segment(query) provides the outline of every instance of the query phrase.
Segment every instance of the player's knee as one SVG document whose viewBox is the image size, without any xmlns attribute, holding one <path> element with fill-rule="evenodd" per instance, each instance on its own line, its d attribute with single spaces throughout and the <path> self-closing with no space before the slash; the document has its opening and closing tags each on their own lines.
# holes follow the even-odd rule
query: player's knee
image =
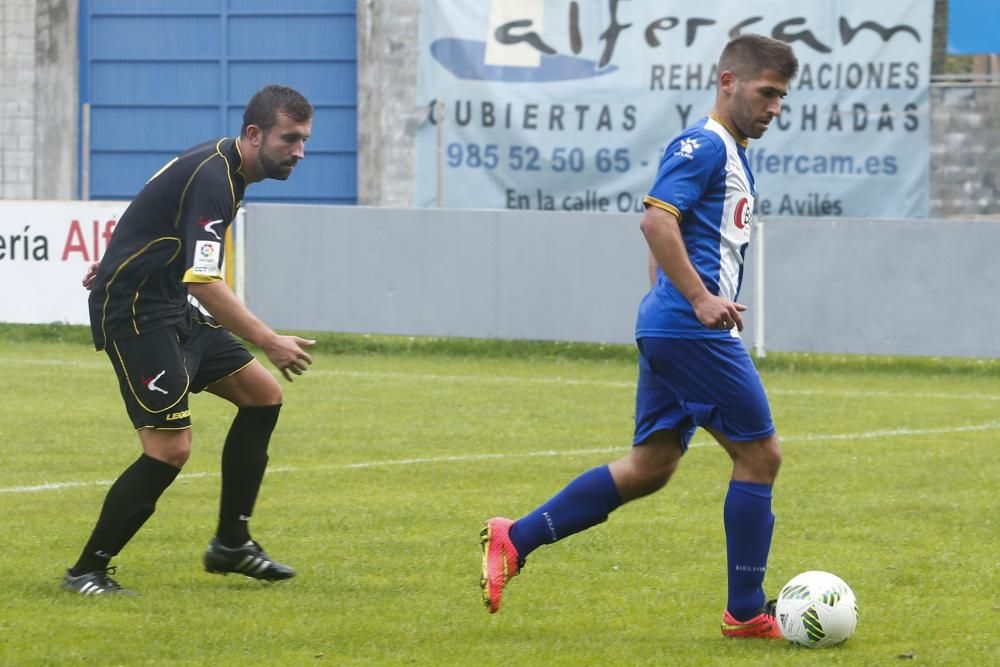
<svg viewBox="0 0 1000 667">
<path fill-rule="evenodd" d="M 142 432 L 140 436 L 144 451 L 148 456 L 178 468 L 182 468 L 190 457 L 192 440 L 190 429 L 178 431 L 163 431 L 149 430 Z"/>
<path fill-rule="evenodd" d="M 276 382 L 270 393 L 266 405 L 280 405 L 283 401 L 283 389 L 281 385 Z"/>
<path fill-rule="evenodd" d="M 782 462 L 782 458 L 780 450 L 777 450 L 771 459 L 772 470 L 774 475 L 776 476 L 780 468 Z"/>
<path fill-rule="evenodd" d="M 641 497 L 657 492 L 665 486 L 676 469 L 677 465 L 674 463 L 644 467 L 638 470 L 633 483 L 629 499 Z"/>
<path fill-rule="evenodd" d="M 283 400 L 283 390 L 280 384 L 274 381 L 273 385 L 261 388 L 261 392 L 258 396 L 258 405 L 280 405 Z"/>
<path fill-rule="evenodd" d="M 653 493 L 665 486 L 679 465 L 680 456 L 670 448 L 638 446 L 633 449 L 629 458 L 629 467 L 633 483 L 634 493 L 636 497 Z"/>
<path fill-rule="evenodd" d="M 763 469 L 768 483 L 773 485 L 778 475 L 781 463 L 780 454 L 775 457 L 768 457 L 764 463 L 764 467 Z"/>
<path fill-rule="evenodd" d="M 771 471 L 773 476 L 776 476 L 781 465 L 782 461 L 782 456 L 780 448 L 779 440 L 776 434 L 770 437 L 767 442 L 764 449 L 765 453 L 764 456 L 766 464 Z"/>
<path fill-rule="evenodd" d="M 772 435 L 752 449 L 752 456 L 749 465 L 762 482 L 773 484 L 776 478 L 781 465 L 782 459 L 779 442 L 777 435 Z"/>
<path fill-rule="evenodd" d="M 665 486 L 676 470 L 678 466 L 678 461 L 671 461 L 669 462 L 663 462 L 647 470 L 645 478 L 647 493 L 652 493 L 659 490 Z"/>
<path fill-rule="evenodd" d="M 649 481 L 659 484 L 658 488 L 663 486 L 667 483 L 679 466 L 679 459 L 675 458 L 668 458 L 657 461 L 649 471 Z"/>
<path fill-rule="evenodd" d="M 168 459 L 166 462 L 180 469 L 185 465 L 190 456 L 191 450 L 190 444 L 185 447 L 179 448 L 168 454 Z"/>
<path fill-rule="evenodd" d="M 237 404 L 240 407 L 254 407 L 276 405 L 280 405 L 283 401 L 283 390 L 280 383 L 268 374 L 263 381 L 259 381 L 247 386 L 246 390 Z"/>
<path fill-rule="evenodd" d="M 254 404 L 262 406 L 265 405 L 278 405 L 282 403 L 283 399 L 283 389 L 281 383 L 276 380 L 269 372 L 264 377 L 267 379 L 263 382 L 257 383 L 254 389 Z"/>
<path fill-rule="evenodd" d="M 186 438 L 180 439 L 173 443 L 171 447 L 165 450 L 165 454 L 168 458 L 166 462 L 178 468 L 182 468 L 186 463 L 190 456 L 192 447 L 190 437 Z"/>
</svg>

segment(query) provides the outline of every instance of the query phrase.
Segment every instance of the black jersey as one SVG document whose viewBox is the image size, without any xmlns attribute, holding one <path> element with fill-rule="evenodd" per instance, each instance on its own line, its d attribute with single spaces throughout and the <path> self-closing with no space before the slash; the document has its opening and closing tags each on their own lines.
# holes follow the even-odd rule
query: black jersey
<svg viewBox="0 0 1000 667">
<path fill-rule="evenodd" d="M 170 162 L 150 179 L 121 216 L 100 265 L 89 299 L 91 327 L 96 349 L 102 350 L 109 340 L 132 336 L 179 323 L 187 317 L 187 284 L 221 280 L 225 233 L 234 218 L 243 198 L 246 182 L 239 170 L 243 159 L 235 139 L 220 139 L 195 146 Z"/>
</svg>

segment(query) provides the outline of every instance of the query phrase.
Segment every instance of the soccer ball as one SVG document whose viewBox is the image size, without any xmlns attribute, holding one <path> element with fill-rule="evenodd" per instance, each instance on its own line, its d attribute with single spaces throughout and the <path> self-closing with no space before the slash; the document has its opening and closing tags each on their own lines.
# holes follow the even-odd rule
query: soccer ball
<svg viewBox="0 0 1000 667">
<path fill-rule="evenodd" d="M 857 620 L 857 601 L 852 589 L 841 579 L 835 575 L 820 571 L 808 571 L 794 577 L 782 588 L 778 596 L 775 613 L 782 633 L 786 640 L 812 648 L 834 646 L 848 639 L 855 631 Z"/>
</svg>

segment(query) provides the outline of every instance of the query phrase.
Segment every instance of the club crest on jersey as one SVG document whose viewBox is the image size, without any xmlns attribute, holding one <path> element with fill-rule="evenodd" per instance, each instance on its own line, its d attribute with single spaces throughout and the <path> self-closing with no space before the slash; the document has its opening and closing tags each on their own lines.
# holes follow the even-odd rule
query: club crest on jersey
<svg viewBox="0 0 1000 667">
<path fill-rule="evenodd" d="M 742 229 L 749 228 L 751 224 L 753 212 L 752 207 L 747 197 L 743 197 L 738 202 L 734 210 L 734 223 L 738 229 Z"/>
<path fill-rule="evenodd" d="M 693 154 L 700 146 L 696 138 L 687 138 L 681 140 L 679 149 L 673 155 L 684 157 L 689 159 L 693 159 Z"/>
<path fill-rule="evenodd" d="M 222 219 L 212 220 L 208 220 L 204 217 L 200 216 L 197 224 L 204 228 L 208 232 L 212 234 L 218 241 L 222 239 L 214 228 L 214 226 L 222 222 Z"/>
</svg>

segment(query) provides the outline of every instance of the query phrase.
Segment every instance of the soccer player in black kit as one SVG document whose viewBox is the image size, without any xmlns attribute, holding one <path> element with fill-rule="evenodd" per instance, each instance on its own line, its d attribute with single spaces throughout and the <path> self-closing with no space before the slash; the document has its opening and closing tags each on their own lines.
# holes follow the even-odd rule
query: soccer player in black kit
<svg viewBox="0 0 1000 667">
<path fill-rule="evenodd" d="M 231 402 L 239 408 L 223 447 L 221 497 L 218 528 L 203 557 L 205 570 L 216 573 L 234 572 L 265 581 L 294 577 L 294 569 L 273 560 L 250 535 L 248 524 L 268 460 L 267 448 L 282 404 L 282 386 L 232 334 L 258 346 L 289 381 L 313 362 L 306 349 L 314 341 L 278 334 L 253 315 L 222 280 L 224 237 L 239 208 L 247 185 L 268 178 L 286 180 L 304 153 L 304 144 L 310 135 L 313 108 L 303 96 L 291 88 L 270 85 L 257 92 L 246 107 L 240 137 L 212 141 L 193 147 L 171 161 L 150 179 L 121 216 L 101 263 L 92 265 L 82 283 L 88 290 L 92 334 L 97 349 L 106 351 L 117 374 L 126 409 L 140 438 L 143 454 L 120 475 L 109 490 L 96 525 L 79 558 L 62 579 L 61 589 L 87 595 L 131 593 L 110 576 L 115 570 L 109 564 L 153 513 L 158 499 L 176 477 L 189 457 L 192 440 L 188 394 L 205 390 Z M 211 316 L 188 301 L 191 295 Z"/>
</svg>

